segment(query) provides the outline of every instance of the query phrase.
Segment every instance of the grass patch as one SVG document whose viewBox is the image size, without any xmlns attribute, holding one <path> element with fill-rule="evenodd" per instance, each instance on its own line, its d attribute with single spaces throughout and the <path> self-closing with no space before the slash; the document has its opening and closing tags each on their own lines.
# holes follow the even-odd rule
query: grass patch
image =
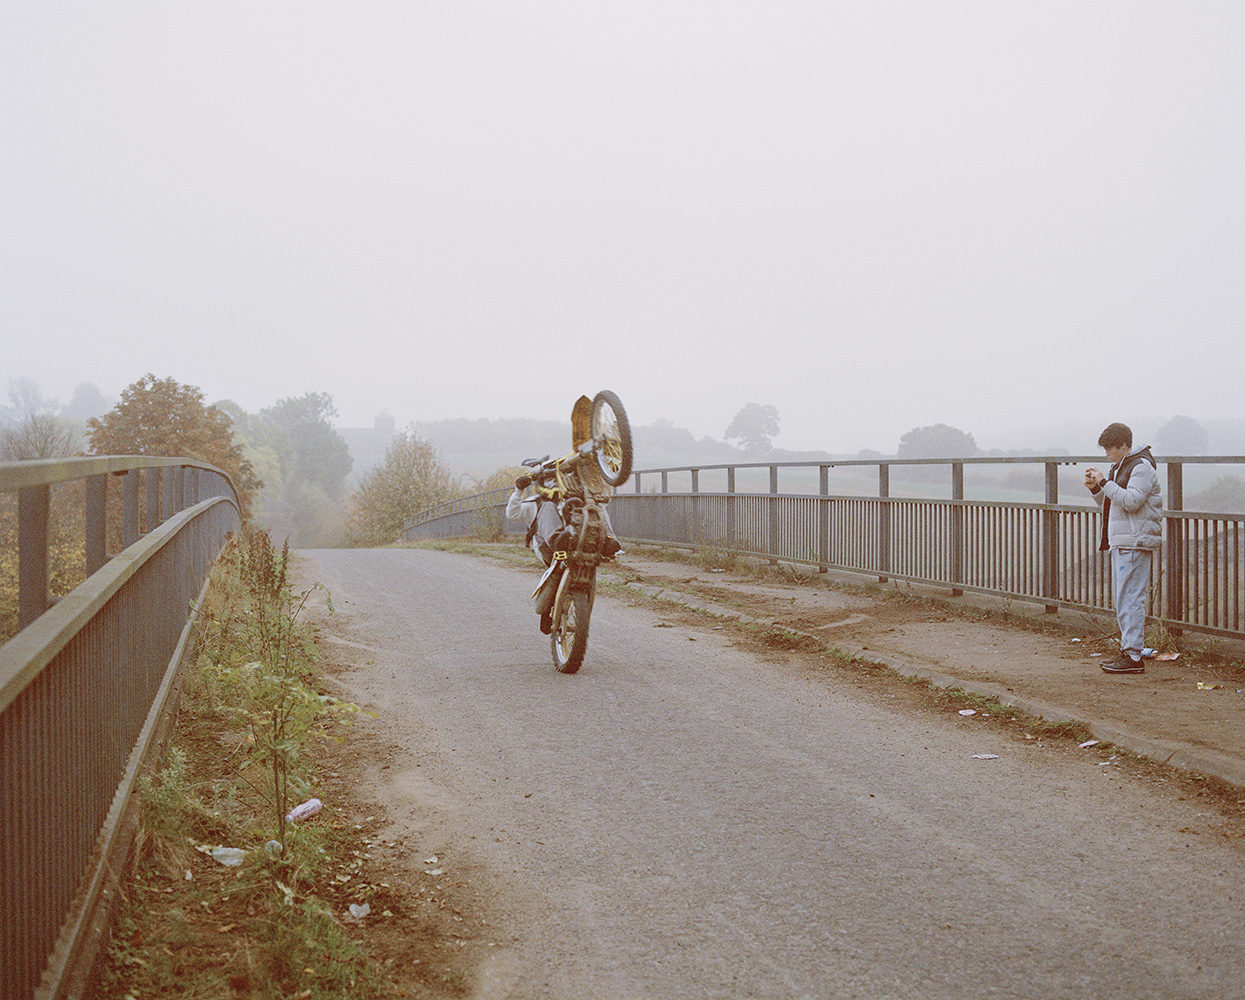
<svg viewBox="0 0 1245 1000">
<path fill-rule="evenodd" d="M 285 812 L 312 792 L 317 748 L 340 738 L 355 709 L 317 687 L 315 643 L 299 615 L 308 594 L 292 593 L 285 569 L 288 553 L 275 554 L 265 534 L 247 530 L 233 540 L 215 569 L 203 617 L 196 662 L 187 679 L 176 727 L 157 770 L 139 781 L 140 822 L 131 871 L 101 975 L 100 996 L 142 998 L 386 998 L 405 995 L 355 938 L 359 930 L 341 916 L 347 894 L 366 901 L 371 887 L 350 887 L 358 868 L 359 834 L 347 832 L 329 807 L 308 823 L 287 823 Z M 230 867 L 217 860 L 221 848 L 242 849 L 241 863 Z"/>
</svg>

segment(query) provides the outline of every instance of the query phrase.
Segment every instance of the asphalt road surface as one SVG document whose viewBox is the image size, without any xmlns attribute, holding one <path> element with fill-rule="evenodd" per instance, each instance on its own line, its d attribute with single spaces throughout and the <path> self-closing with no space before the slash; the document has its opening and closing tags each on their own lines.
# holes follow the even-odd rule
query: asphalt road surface
<svg viewBox="0 0 1245 1000">
<path fill-rule="evenodd" d="M 1195 806 L 1104 766 L 1098 756 L 1024 746 L 958 719 L 902 710 L 860 695 L 848 679 L 749 651 L 709 625 L 662 627 L 662 613 L 598 594 L 586 661 L 578 676 L 557 675 L 528 599 L 536 574 L 468 555 L 421 549 L 300 552 L 300 577 L 325 583 L 339 612 L 329 632 L 371 653 L 347 679 L 356 698 L 375 706 L 405 757 L 376 779 L 402 819 L 447 866 L 468 869 L 514 932 L 481 972 L 477 995 L 521 998 L 844 997 L 1213 998 L 1245 996 L 1245 857 L 1240 847 L 1207 829 Z"/>
</svg>

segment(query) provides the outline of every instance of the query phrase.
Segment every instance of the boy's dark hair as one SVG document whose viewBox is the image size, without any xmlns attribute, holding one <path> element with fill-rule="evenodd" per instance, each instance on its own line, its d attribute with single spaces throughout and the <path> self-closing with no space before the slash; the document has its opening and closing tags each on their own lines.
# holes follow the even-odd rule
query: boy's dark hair
<svg viewBox="0 0 1245 1000">
<path fill-rule="evenodd" d="M 1098 442 L 1099 447 L 1106 448 L 1118 447 L 1122 446 L 1131 448 L 1133 441 L 1132 430 L 1126 425 L 1119 422 L 1113 422 L 1105 428 L 1099 437 Z"/>
</svg>

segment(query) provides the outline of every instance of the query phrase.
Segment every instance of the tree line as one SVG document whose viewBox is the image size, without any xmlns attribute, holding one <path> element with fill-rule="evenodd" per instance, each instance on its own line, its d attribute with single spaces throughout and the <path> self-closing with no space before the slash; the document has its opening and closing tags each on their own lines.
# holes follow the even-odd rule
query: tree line
<svg viewBox="0 0 1245 1000">
<path fill-rule="evenodd" d="M 329 394 L 317 391 L 283 399 L 253 414 L 227 399 L 209 405 L 199 387 L 147 373 L 125 388 L 112 408 L 93 386 L 80 387 L 75 396 L 76 409 L 60 407 L 43 397 L 33 383 L 23 379 L 10 385 L 10 404 L 0 408 L 0 460 L 9 461 L 88 455 L 182 456 L 206 461 L 231 475 L 245 516 L 281 538 L 301 547 L 382 544 L 394 541 L 403 520 L 418 510 L 462 494 L 464 486 L 441 462 L 432 446 L 409 430 L 396 433 L 382 462 L 363 477 L 353 491 L 347 482 L 353 464 L 347 443 L 330 422 L 338 415 Z M 0 514 L 0 533 L 15 534 L 15 519 L 7 504 Z M 99 414 L 79 420 L 82 410 Z"/>
</svg>

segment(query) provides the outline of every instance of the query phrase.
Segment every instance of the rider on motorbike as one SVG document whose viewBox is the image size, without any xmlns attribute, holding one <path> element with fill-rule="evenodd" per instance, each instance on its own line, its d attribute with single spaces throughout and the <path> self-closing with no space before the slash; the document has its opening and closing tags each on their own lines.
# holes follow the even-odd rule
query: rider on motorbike
<svg viewBox="0 0 1245 1000">
<path fill-rule="evenodd" d="M 524 475 L 515 480 L 515 488 L 507 502 L 506 515 L 507 519 L 521 519 L 527 526 L 525 544 L 529 546 L 544 565 L 549 566 L 554 552 L 561 548 L 560 541 L 567 529 L 556 503 L 540 495 L 524 495 L 532 483 L 532 477 Z M 607 512 L 602 511 L 607 536 L 602 554 L 606 559 L 611 558 L 621 551 L 621 546 L 613 532 Z"/>
</svg>

